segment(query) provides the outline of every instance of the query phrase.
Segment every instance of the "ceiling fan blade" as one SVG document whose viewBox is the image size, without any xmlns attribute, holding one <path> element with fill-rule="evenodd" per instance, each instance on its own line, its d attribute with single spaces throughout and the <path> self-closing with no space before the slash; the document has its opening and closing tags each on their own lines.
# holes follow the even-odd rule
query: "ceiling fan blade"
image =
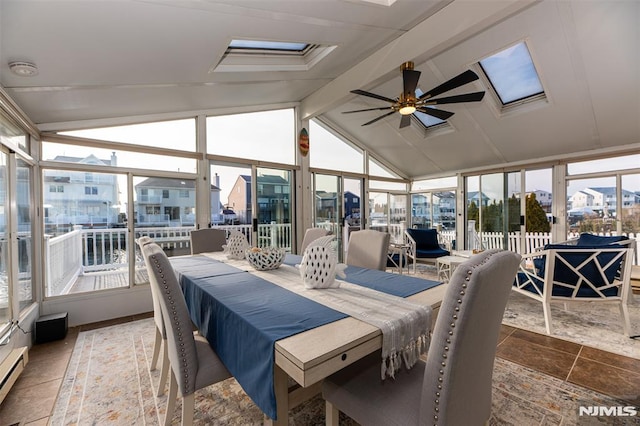
<svg viewBox="0 0 640 426">
<path fill-rule="evenodd" d="M 403 83 L 405 98 L 411 96 L 411 97 L 415 96 L 415 92 L 421 72 L 416 70 L 404 69 L 403 72 Z"/>
<path fill-rule="evenodd" d="M 466 94 L 458 95 L 453 96 L 434 99 L 425 100 L 421 105 L 434 105 L 447 104 L 469 102 L 475 102 L 480 101 L 483 99 L 485 92 L 481 91 L 482 92 L 475 92 Z"/>
<path fill-rule="evenodd" d="M 401 128 L 401 129 L 410 125 L 411 121 L 411 115 L 402 115 L 399 128 Z"/>
<path fill-rule="evenodd" d="M 345 111 L 341 113 L 345 114 L 361 112 L 379 110 L 384 110 L 392 108 L 391 106 L 389 106 L 385 107 L 371 108 L 365 109 L 355 110 L 349 111 Z"/>
<path fill-rule="evenodd" d="M 396 103 L 396 100 L 386 97 L 369 92 L 368 92 L 358 89 L 354 90 L 350 92 L 352 93 L 369 97 L 385 101 L 392 103 Z"/>
<path fill-rule="evenodd" d="M 424 107 L 420 107 L 415 109 L 418 111 L 426 114 L 440 119 L 442 120 L 446 120 L 452 116 L 454 115 L 454 113 L 447 111 L 437 109 L 433 108 Z"/>
<path fill-rule="evenodd" d="M 476 80 L 479 78 L 476 73 L 471 70 L 467 70 L 453 78 L 425 93 L 420 96 L 419 99 L 428 99 L 466 84 Z"/>
<path fill-rule="evenodd" d="M 366 126 L 384 118 L 390 115 L 395 113 L 395 111 L 392 111 L 388 113 L 378 117 L 370 121 L 363 124 L 362 125 L 362 126 Z"/>
</svg>

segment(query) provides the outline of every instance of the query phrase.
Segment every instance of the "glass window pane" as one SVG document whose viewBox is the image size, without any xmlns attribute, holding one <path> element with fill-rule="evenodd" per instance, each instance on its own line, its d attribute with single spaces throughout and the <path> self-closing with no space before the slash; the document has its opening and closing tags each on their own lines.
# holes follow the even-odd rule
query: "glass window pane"
<svg viewBox="0 0 640 426">
<path fill-rule="evenodd" d="M 578 162 L 570 163 L 567 166 L 568 175 L 575 175 L 598 172 L 603 172 L 615 170 L 622 170 L 635 169 L 640 167 L 640 154 L 631 155 Z"/>
<path fill-rule="evenodd" d="M 48 161 L 58 161 L 68 163 L 81 164 L 102 165 L 146 169 L 192 173 L 196 173 L 197 167 L 197 163 L 195 159 L 142 153 L 122 150 L 117 150 L 78 146 L 47 142 L 42 142 L 42 150 L 43 160 Z"/>
<path fill-rule="evenodd" d="M 384 232 L 388 232 L 389 216 L 388 193 L 384 192 L 370 192 L 369 197 L 369 224 L 368 228 Z"/>
<path fill-rule="evenodd" d="M 398 178 L 398 176 L 390 171 L 386 168 L 373 159 L 369 157 L 368 168 L 368 175 L 373 176 L 391 178 Z"/>
<path fill-rule="evenodd" d="M 246 225 L 248 228 L 242 232 L 250 232 L 250 228 L 252 221 L 251 176 L 252 172 L 250 167 L 243 165 L 235 165 L 211 163 L 211 170 L 212 182 L 211 209 L 212 223 L 214 226 L 225 225 Z"/>
<path fill-rule="evenodd" d="M 413 181 L 412 186 L 412 191 L 420 191 L 436 189 L 441 188 L 453 188 L 457 187 L 457 176 L 448 177 L 433 179 Z"/>
<path fill-rule="evenodd" d="M 7 156 L 4 152 L 0 152 L 0 328 L 12 318 L 11 305 L 11 298 L 9 294 L 9 279 L 7 267 L 8 263 L 9 243 L 9 230 L 7 227 L 7 216 L 9 212 L 9 205 L 7 197 Z"/>
<path fill-rule="evenodd" d="M 400 243 L 404 241 L 404 232 L 406 228 L 407 214 L 407 195 L 402 195 L 390 194 L 389 225 L 388 231 L 391 235 L 391 242 L 395 242 Z"/>
<path fill-rule="evenodd" d="M 14 125 L 4 118 L 0 110 L 0 142 L 5 145 L 18 147 L 25 151 L 25 152 L 29 152 L 28 139 L 27 134 L 19 127 Z"/>
<path fill-rule="evenodd" d="M 291 171 L 262 168 L 257 168 L 257 188 L 256 192 L 258 211 L 258 237 L 257 246 L 262 247 L 277 247 L 292 251 L 292 206 L 291 202 L 292 184 Z"/>
<path fill-rule="evenodd" d="M 567 182 L 567 226 L 569 234 L 586 232 L 595 233 L 615 231 L 616 205 L 616 178 L 612 177 L 588 179 L 575 179 Z"/>
<path fill-rule="evenodd" d="M 295 135 L 295 118 L 293 109 L 278 110 L 210 117 L 206 118 L 207 152 L 211 154 L 232 157 L 259 160 L 287 164 L 294 164 L 296 140 Z"/>
<path fill-rule="evenodd" d="M 291 51 L 296 52 L 300 52 L 307 48 L 308 44 L 304 43 L 270 41 L 250 40 L 234 40 L 229 43 L 229 48 L 238 49 L 265 50 Z"/>
<path fill-rule="evenodd" d="M 634 234 L 637 240 L 640 230 L 640 174 L 622 175 L 622 214 L 621 218 L 622 222 L 622 232 L 626 234 Z M 636 253 L 636 259 L 639 257 Z"/>
<path fill-rule="evenodd" d="M 149 236 L 158 243 L 169 257 L 190 254 L 190 231 L 194 229 L 196 207 L 195 180 L 137 176 L 133 178 L 134 194 L 134 234 L 136 239 L 142 236 Z M 135 245 L 136 255 L 136 265 L 135 284 L 141 284 L 149 281 L 144 271 L 144 262 L 138 247 Z M 186 190 L 188 197 L 182 196 Z"/>
<path fill-rule="evenodd" d="M 59 134 L 100 140 L 133 144 L 156 147 L 184 150 L 194 152 L 196 146 L 195 123 L 195 119 L 185 119 L 179 120 L 137 124 L 60 132 Z"/>
<path fill-rule="evenodd" d="M 536 70 L 525 42 L 521 42 L 513 46 L 480 61 L 480 65 L 487 76 L 499 97 L 503 105 L 507 104 L 543 93 L 543 89 Z"/>
<path fill-rule="evenodd" d="M 27 307 L 34 301 L 34 297 L 32 277 L 32 262 L 33 250 L 32 237 L 31 200 L 32 170 L 28 163 L 19 158 L 16 160 L 17 168 L 17 187 L 16 202 L 18 225 L 18 264 L 19 308 L 21 310 Z"/>
<path fill-rule="evenodd" d="M 129 242 L 126 227 L 126 205 L 127 195 L 126 176 L 113 174 L 78 171 L 43 169 L 45 244 L 46 248 L 48 271 L 45 295 L 52 296 L 129 286 L 129 280 L 127 246 Z M 87 184 L 87 173 L 91 173 L 90 184 Z"/>
<path fill-rule="evenodd" d="M 345 171 L 357 173 L 364 173 L 364 162 L 362 150 L 358 149 L 342 140 L 313 120 L 309 123 L 310 129 L 310 145 L 309 154 L 311 167 L 333 170 Z"/>
<path fill-rule="evenodd" d="M 404 192 L 407 191 L 407 184 L 402 182 L 398 182 L 382 181 L 371 180 L 369 183 L 369 187 L 373 189 L 387 190 L 394 191 L 400 191 Z"/>
</svg>

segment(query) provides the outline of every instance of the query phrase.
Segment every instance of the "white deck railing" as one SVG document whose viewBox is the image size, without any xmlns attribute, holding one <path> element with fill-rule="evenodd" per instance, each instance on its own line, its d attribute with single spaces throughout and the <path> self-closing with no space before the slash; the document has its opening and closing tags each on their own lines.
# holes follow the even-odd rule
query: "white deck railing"
<svg viewBox="0 0 640 426">
<path fill-rule="evenodd" d="M 78 276 L 85 273 L 128 269 L 127 249 L 129 245 L 127 228 L 83 229 L 79 226 L 75 226 L 73 231 L 55 237 L 45 236 L 45 256 L 47 268 L 46 296 L 66 294 Z M 290 224 L 260 224 L 255 236 L 251 225 L 222 225 L 215 228 L 230 230 L 237 230 L 245 234 L 250 244 L 262 247 L 271 246 L 292 250 L 292 230 Z M 135 238 L 148 235 L 166 250 L 173 250 L 178 254 L 188 254 L 190 250 L 189 234 L 193 227 L 151 227 L 135 229 Z M 530 253 L 551 242 L 551 233 L 526 233 L 523 246 L 519 231 L 508 234 L 508 245 L 507 249 L 521 254 Z M 470 227 L 469 233 L 470 249 L 481 249 L 504 248 L 503 233 L 477 233 Z M 405 228 L 404 224 L 385 225 L 385 231 L 391 233 L 391 241 L 402 241 Z M 451 245 L 456 237 L 455 231 L 441 231 L 440 236 Z M 327 224 L 326 227 L 335 234 L 339 233 L 337 224 Z M 639 256 L 636 249 L 634 263 L 639 264 Z M 568 239 L 577 238 L 579 234 L 569 234 Z M 637 234 L 628 234 L 628 238 L 637 239 Z"/>
</svg>

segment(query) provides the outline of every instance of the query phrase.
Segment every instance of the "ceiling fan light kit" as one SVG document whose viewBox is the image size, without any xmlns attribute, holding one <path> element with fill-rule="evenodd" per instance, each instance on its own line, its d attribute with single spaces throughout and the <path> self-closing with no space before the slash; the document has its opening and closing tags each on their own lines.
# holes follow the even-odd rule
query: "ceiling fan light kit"
<svg viewBox="0 0 640 426">
<path fill-rule="evenodd" d="M 476 80 L 479 78 L 475 72 L 468 70 L 458 75 L 425 93 L 416 97 L 416 89 L 421 72 L 414 70 L 414 62 L 408 61 L 401 65 L 400 69 L 403 77 L 403 91 L 400 96 L 394 99 L 359 89 L 350 92 L 388 102 L 392 105 L 376 108 L 371 108 L 342 112 L 350 113 L 379 110 L 392 110 L 362 125 L 366 126 L 397 112 L 403 115 L 399 126 L 402 128 L 410 125 L 410 116 L 417 111 L 444 120 L 454 116 L 453 112 L 432 108 L 436 105 L 480 101 L 484 98 L 485 91 L 476 92 L 433 99 L 436 96 L 459 87 Z"/>
</svg>

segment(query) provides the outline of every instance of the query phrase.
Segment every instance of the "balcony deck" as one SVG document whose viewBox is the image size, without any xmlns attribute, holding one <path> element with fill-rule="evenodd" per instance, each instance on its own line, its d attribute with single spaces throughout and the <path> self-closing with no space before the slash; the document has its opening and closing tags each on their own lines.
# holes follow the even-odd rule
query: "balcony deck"
<svg viewBox="0 0 640 426">
<path fill-rule="evenodd" d="M 70 294 L 109 289 L 127 287 L 129 286 L 129 277 L 127 271 L 116 271 L 112 272 L 100 272 L 86 273 L 77 277 L 75 282 L 69 291 Z M 137 268 L 135 272 L 135 284 L 148 283 L 148 275 L 145 268 Z"/>
</svg>

